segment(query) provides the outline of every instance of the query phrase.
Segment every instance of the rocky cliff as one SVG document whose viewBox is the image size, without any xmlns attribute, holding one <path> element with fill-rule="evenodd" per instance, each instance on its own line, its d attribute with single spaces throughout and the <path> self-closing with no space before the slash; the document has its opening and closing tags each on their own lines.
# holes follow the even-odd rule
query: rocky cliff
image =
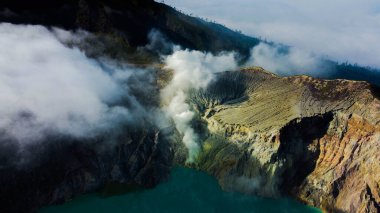
<svg viewBox="0 0 380 213">
<path fill-rule="evenodd" d="M 199 130 L 204 132 L 203 148 L 198 160 L 197 167 L 217 177 L 224 189 L 268 196 L 276 196 L 284 194 L 290 194 L 307 203 L 330 212 L 379 212 L 380 198 L 379 194 L 380 172 L 380 105 L 378 89 L 365 82 L 342 80 L 320 80 L 305 76 L 279 77 L 267 72 L 260 68 L 251 68 L 239 71 L 217 74 L 216 79 L 207 89 L 193 92 L 190 100 L 199 113 Z"/>
<path fill-rule="evenodd" d="M 36 144 L 31 144 L 20 149 L 15 142 L 2 140 L 0 147 L 1 160 L 0 165 L 0 206 L 1 212 L 17 213 L 30 212 L 35 212 L 42 206 L 66 202 L 75 196 L 87 193 L 92 193 L 100 190 L 113 193 L 122 189 L 141 187 L 152 187 L 168 178 L 173 155 L 165 133 L 154 128 L 148 126 L 144 127 L 126 127 L 121 134 L 113 133 L 112 135 L 94 139 L 86 139 L 86 141 L 64 137 L 53 136 L 46 140 Z M 28 162 L 23 162 L 23 158 Z"/>
</svg>

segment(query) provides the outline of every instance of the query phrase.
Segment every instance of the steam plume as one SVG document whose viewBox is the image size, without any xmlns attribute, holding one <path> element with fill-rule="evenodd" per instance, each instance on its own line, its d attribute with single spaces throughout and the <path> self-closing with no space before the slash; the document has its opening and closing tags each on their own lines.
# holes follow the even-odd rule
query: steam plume
<svg viewBox="0 0 380 213">
<path fill-rule="evenodd" d="M 165 110 L 168 115 L 173 119 L 177 129 L 183 136 L 183 142 L 189 150 L 189 155 L 188 162 L 193 162 L 198 154 L 200 148 L 198 143 L 199 138 L 196 132 L 191 126 L 191 122 L 195 114 L 192 110 L 191 106 L 187 101 L 187 94 L 190 89 L 198 89 L 205 88 L 213 79 L 213 73 L 236 69 L 237 65 L 234 57 L 234 53 L 223 53 L 219 55 L 214 55 L 197 51 L 181 50 L 177 50 L 171 55 L 165 58 L 166 69 L 173 70 L 174 74 L 173 78 L 167 87 L 162 90 L 161 95 L 163 100 L 166 105 Z"/>
</svg>

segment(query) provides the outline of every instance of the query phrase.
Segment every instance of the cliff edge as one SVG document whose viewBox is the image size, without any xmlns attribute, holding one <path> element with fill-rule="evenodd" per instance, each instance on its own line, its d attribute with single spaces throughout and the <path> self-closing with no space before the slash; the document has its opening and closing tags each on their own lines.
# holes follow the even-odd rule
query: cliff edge
<svg viewBox="0 0 380 213">
<path fill-rule="evenodd" d="M 203 126 L 204 136 L 203 148 L 198 160 L 198 168 L 216 176 L 224 189 L 268 196 L 277 196 L 281 194 L 291 194 L 308 204 L 321 208 L 329 212 L 378 212 L 380 201 L 380 105 L 378 89 L 365 82 L 342 80 L 321 80 L 305 76 L 279 77 L 260 68 L 249 68 L 234 72 L 217 73 L 216 80 L 207 89 L 195 92 L 191 96 L 190 100 L 200 115 L 200 122 Z"/>
</svg>

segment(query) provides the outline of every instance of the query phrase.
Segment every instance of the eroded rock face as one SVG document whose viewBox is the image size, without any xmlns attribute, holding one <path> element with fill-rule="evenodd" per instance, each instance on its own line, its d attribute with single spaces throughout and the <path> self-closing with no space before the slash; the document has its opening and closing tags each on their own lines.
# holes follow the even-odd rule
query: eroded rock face
<svg viewBox="0 0 380 213">
<path fill-rule="evenodd" d="M 362 117 L 355 114 L 349 116 L 339 113 L 334 119 L 327 134 L 319 141 L 321 151 L 317 161 L 316 167 L 305 180 L 298 190 L 301 199 L 310 201 L 314 205 L 330 207 L 330 211 L 365 212 L 375 212 L 379 210 L 379 188 L 378 183 L 380 179 L 379 170 L 379 157 L 378 148 L 380 139 L 379 136 L 379 125 L 375 126 Z"/>
<path fill-rule="evenodd" d="M 259 67 L 240 71 L 218 74 L 217 80 L 204 91 L 195 92 L 190 99 L 199 113 L 207 131 L 203 144 L 203 150 L 199 158 L 198 167 L 216 176 L 224 189 L 269 196 L 276 196 L 282 194 L 292 194 L 307 203 L 331 212 L 341 211 L 346 212 L 374 212 L 379 211 L 380 198 L 379 194 L 380 174 L 380 103 L 375 89 L 367 83 L 343 80 L 324 81 L 304 76 L 282 78 L 266 72 Z M 226 88 L 214 92 L 218 88 Z"/>
<path fill-rule="evenodd" d="M 114 134 L 112 140 L 108 137 L 86 140 L 86 141 L 54 136 L 47 141 L 21 148 L 16 147 L 5 149 L 1 147 L 1 152 L 9 151 L 9 155 L 0 155 L 8 161 L 0 161 L 0 198 L 1 212 L 19 213 L 26 212 L 34 212 L 42 206 L 65 202 L 78 195 L 96 192 L 108 185 L 117 184 L 121 186 L 130 186 L 151 187 L 168 178 L 169 173 L 172 162 L 173 154 L 164 132 L 147 127 L 131 128 L 125 128 L 121 134 Z M 29 162 L 23 162 L 19 159 L 25 158 Z"/>
</svg>

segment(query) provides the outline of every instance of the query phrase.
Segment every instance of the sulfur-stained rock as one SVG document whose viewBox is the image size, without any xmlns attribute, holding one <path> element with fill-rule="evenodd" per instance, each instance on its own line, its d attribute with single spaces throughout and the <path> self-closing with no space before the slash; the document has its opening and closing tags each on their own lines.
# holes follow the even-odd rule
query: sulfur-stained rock
<svg viewBox="0 0 380 213">
<path fill-rule="evenodd" d="M 233 72 L 218 73 L 216 79 L 206 90 L 194 92 L 190 99 L 207 125 L 208 136 L 203 143 L 203 151 L 198 158 L 198 167 L 216 176 L 224 189 L 268 196 L 276 196 L 280 194 L 291 194 L 308 204 L 321 208 L 329 212 L 380 212 L 380 104 L 377 89 L 365 82 L 342 80 L 321 80 L 305 76 L 279 77 L 267 72 L 260 68 L 251 68 Z M 228 88 L 240 88 L 234 90 Z"/>
</svg>

